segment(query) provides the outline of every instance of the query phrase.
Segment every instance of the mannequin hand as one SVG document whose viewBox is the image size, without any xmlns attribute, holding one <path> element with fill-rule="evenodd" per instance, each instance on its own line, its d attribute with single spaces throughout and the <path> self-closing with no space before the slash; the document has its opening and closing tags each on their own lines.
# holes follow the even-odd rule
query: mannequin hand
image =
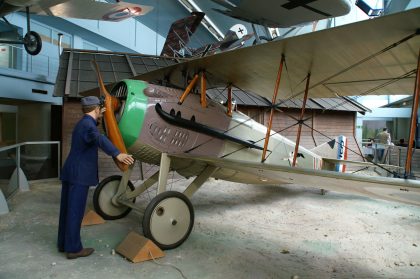
<svg viewBox="0 0 420 279">
<path fill-rule="evenodd" d="M 132 155 L 127 154 L 123 153 L 120 153 L 120 154 L 116 156 L 116 159 L 120 162 L 125 164 L 130 165 L 134 163 L 134 157 L 133 159 Z"/>
</svg>

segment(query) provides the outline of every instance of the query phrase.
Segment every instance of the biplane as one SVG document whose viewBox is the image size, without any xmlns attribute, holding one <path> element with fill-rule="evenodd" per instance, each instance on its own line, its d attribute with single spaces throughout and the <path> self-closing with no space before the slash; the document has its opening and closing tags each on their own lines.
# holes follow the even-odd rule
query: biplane
<svg viewBox="0 0 420 279">
<path fill-rule="evenodd" d="M 180 246 L 188 237 L 194 225 L 194 210 L 190 199 L 210 177 L 222 180 L 262 185 L 296 184 L 419 205 L 420 182 L 413 179 L 363 176 L 335 171 L 338 164 L 361 164 L 385 168 L 390 167 L 371 163 L 340 160 L 322 155 L 326 149 L 338 150 L 337 146 L 345 147 L 344 141 L 336 140 L 322 146 L 324 150 L 309 150 L 300 146 L 300 127 L 295 142 L 291 141 L 271 129 L 272 117 L 280 99 L 301 97 L 303 99 L 299 127 L 304 124 L 303 115 L 307 98 L 342 96 L 406 94 L 414 91 L 414 102 L 410 138 L 407 157 L 411 156 L 419 94 L 420 34 L 420 8 L 399 13 L 281 40 L 188 60 L 111 84 L 112 88 L 109 92 L 102 79 L 99 67 L 95 64 L 101 94 L 106 98 L 105 126 L 107 135 L 120 150 L 132 154 L 136 159 L 159 167 L 158 171 L 135 187 L 130 181 L 132 167 L 120 166 L 123 176 L 112 176 L 101 181 L 95 191 L 93 201 L 95 209 L 103 218 L 111 220 L 124 217 L 133 209 L 144 213 L 142 223 L 144 234 L 163 249 L 170 249 Z M 231 108 L 231 92 L 232 86 L 270 98 L 272 102 L 270 118 L 266 127 L 245 115 Z M 192 180 L 182 193 L 166 189 L 170 170 Z M 225 105 L 206 99 L 206 88 L 225 86 L 229 102 Z M 136 198 L 157 183 L 157 193 L 144 210 L 135 202 Z M 408 158 L 405 168 L 406 174 L 410 173 L 411 163 Z"/>
<path fill-rule="evenodd" d="M 241 24 L 236 24 L 229 29 L 222 38 L 221 34 L 218 34 L 219 40 L 218 42 L 202 46 L 196 49 L 187 46 L 200 23 L 205 26 L 209 26 L 204 13 L 195 11 L 191 12 L 191 15 L 176 21 L 171 25 L 160 56 L 179 57 L 197 57 L 242 47 L 247 41 L 255 37 L 254 44 L 261 41 L 254 24 L 258 24 L 267 27 L 289 27 L 308 24 L 308 23 L 328 18 L 336 17 L 345 15 L 349 13 L 351 9 L 351 3 L 347 0 L 337 0 L 333 1 L 323 0 L 296 2 L 285 0 L 264 0 L 255 5 L 255 1 L 234 1 L 212 0 L 219 5 L 214 10 L 227 16 L 245 21 L 251 23 L 254 32 L 248 34 L 247 28 Z M 272 40 L 264 36 L 260 36 L 265 40 Z"/>
<path fill-rule="evenodd" d="M 137 16 L 144 15 L 150 11 L 153 7 L 118 1 L 115 3 L 110 3 L 94 1 L 78 0 L 24 0 L 0 0 L 0 17 L 11 27 L 12 33 L 7 35 L 8 39 L 1 39 L 0 43 L 17 44 L 23 44 L 27 52 L 31 55 L 36 55 L 41 51 L 42 45 L 42 41 L 40 35 L 30 29 L 30 13 L 34 14 L 61 17 L 110 21 L 115 22 Z M 5 16 L 13 12 L 22 11 L 24 10 L 26 14 L 27 24 L 27 33 L 22 39 L 17 31 L 7 20 Z"/>
<path fill-rule="evenodd" d="M 178 20 L 173 23 L 170 28 L 160 55 L 162 56 L 175 57 L 200 57 L 218 52 L 235 49 L 243 46 L 243 44 L 254 36 L 253 34 L 247 34 L 246 28 L 241 24 L 234 25 L 227 32 L 222 40 L 218 42 L 205 45 L 198 48 L 192 48 L 188 46 L 192 36 L 203 19 L 205 14 L 201 12 L 192 12 L 190 16 Z"/>
</svg>

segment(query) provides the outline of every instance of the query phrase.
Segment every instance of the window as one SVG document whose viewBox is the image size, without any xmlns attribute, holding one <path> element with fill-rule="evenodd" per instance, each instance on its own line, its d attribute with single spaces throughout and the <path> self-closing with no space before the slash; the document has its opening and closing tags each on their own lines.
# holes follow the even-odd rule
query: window
<svg viewBox="0 0 420 279">
<path fill-rule="evenodd" d="M 23 46 L 19 45 L 7 44 L 0 44 L 0 67 L 16 69 L 21 70 L 22 68 L 22 52 Z M 16 38 L 15 32 L 22 36 L 23 30 L 19 26 L 13 26 L 14 31 L 10 31 L 13 35 L 9 38 L 7 34 L 10 32 L 5 32 L 0 34 L 1 39 L 8 39 L 15 40 Z M 0 30 L 11 30 L 10 27 L 0 21 Z"/>
</svg>

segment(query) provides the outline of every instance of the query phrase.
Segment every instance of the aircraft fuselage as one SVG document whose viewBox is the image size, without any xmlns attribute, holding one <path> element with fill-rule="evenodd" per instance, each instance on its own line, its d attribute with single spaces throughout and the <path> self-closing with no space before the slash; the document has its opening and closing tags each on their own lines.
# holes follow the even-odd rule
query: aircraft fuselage
<svg viewBox="0 0 420 279">
<path fill-rule="evenodd" d="M 226 108 L 222 105 L 210 100 L 206 108 L 201 108 L 200 97 L 196 94 L 190 94 L 182 104 L 177 104 L 183 91 L 176 89 L 155 85 L 136 80 L 125 80 L 115 86 L 111 93 L 122 101 L 121 110 L 115 114 L 125 144 L 128 150 L 136 159 L 150 164 L 159 165 L 161 153 L 176 154 L 187 153 L 191 155 L 234 159 L 249 162 L 261 162 L 265 136 L 267 128 L 244 114 L 234 111 L 232 117 L 226 115 Z M 268 146 L 265 164 L 291 166 L 295 143 L 284 137 L 272 131 Z M 320 169 L 322 164 L 322 158 L 314 153 L 302 147 L 299 147 L 297 162 L 297 166 L 312 169 Z M 183 176 L 188 177 L 197 175 L 202 172 L 205 166 L 183 160 L 175 160 L 170 167 Z M 245 178 L 236 175 L 235 171 L 220 169 L 212 177 L 231 181 L 264 184 L 265 180 L 260 180 L 255 176 Z"/>
</svg>

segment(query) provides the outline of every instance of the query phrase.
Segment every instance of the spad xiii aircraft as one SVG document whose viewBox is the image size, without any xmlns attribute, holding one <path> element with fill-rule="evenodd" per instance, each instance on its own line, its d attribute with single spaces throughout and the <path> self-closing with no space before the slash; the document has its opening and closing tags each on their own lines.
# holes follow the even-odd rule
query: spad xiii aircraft
<svg viewBox="0 0 420 279">
<path fill-rule="evenodd" d="M 295 143 L 271 129 L 273 113 L 280 99 L 301 97 L 303 102 L 299 127 L 303 125 L 303 115 L 307 98 L 363 95 L 368 94 L 404 94 L 415 91 L 415 101 L 419 95 L 420 31 L 420 8 L 304 35 L 188 60 L 112 84 L 109 93 L 101 78 L 101 69 L 96 65 L 101 94 L 106 98 L 105 122 L 107 135 L 121 151 L 130 153 L 140 161 L 159 166 L 159 170 L 135 188 L 130 181 L 131 168 L 120 166 L 123 176 L 112 176 L 101 181 L 94 194 L 94 205 L 97 212 L 106 219 L 116 219 L 124 217 L 133 209 L 143 212 L 143 229 L 145 236 L 151 239 L 161 248 L 170 249 L 179 246 L 188 238 L 194 223 L 194 212 L 190 199 L 210 177 L 222 180 L 254 184 L 297 184 L 420 205 L 419 200 L 414 197 L 420 193 L 420 182 L 410 179 L 362 176 L 335 171 L 338 164 L 351 164 L 355 162 L 337 160 L 335 152 L 347 153 L 345 140 L 334 140 L 313 150 L 309 150 L 299 145 L 299 132 Z M 267 128 L 239 112 L 233 110 L 229 100 L 226 106 L 206 99 L 206 88 L 225 86 L 230 100 L 232 86 L 272 99 L 271 114 Z M 168 171 L 174 171 L 186 178 L 195 177 L 182 193 L 167 190 Z M 146 207 L 145 212 L 134 200 L 157 182 L 157 194 Z"/>
<path fill-rule="evenodd" d="M 41 15 L 86 19 L 112 21 L 118 21 L 132 17 L 143 15 L 150 11 L 153 7 L 140 5 L 119 1 L 115 3 L 98 2 L 93 0 L 0 0 L 0 16 L 6 23 L 12 27 L 12 38 L 4 39 L 0 39 L 0 43 L 19 44 L 23 44 L 27 52 L 32 55 L 36 55 L 41 51 L 42 45 L 41 38 L 38 33 L 30 30 L 30 13 Z M 8 22 L 5 16 L 13 12 L 22 11 L 26 11 L 27 23 L 27 33 L 22 39 L 18 33 Z"/>
</svg>

